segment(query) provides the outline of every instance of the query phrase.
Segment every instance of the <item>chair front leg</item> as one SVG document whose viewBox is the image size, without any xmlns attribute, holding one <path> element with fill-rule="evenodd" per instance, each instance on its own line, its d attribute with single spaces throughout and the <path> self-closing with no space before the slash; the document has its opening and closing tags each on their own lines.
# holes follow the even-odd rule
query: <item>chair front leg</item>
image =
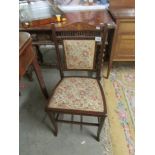
<svg viewBox="0 0 155 155">
<path fill-rule="evenodd" d="M 57 136 L 58 130 L 57 124 L 53 113 L 51 112 L 47 112 L 52 123 L 54 127 L 55 131 L 54 130 L 54 135 Z"/>
<path fill-rule="evenodd" d="M 105 116 L 102 116 L 99 120 L 99 125 L 97 133 L 97 141 L 100 141 L 100 134 L 105 120 Z"/>
</svg>

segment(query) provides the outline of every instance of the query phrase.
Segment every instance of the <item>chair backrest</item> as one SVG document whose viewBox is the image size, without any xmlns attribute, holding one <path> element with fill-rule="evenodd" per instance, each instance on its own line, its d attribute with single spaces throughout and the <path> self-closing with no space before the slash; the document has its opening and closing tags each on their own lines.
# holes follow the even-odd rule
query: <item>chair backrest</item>
<svg viewBox="0 0 155 155">
<path fill-rule="evenodd" d="M 103 54 L 104 52 L 107 35 L 107 25 L 104 25 L 101 27 L 94 28 L 94 26 L 83 23 L 75 23 L 62 27 L 58 27 L 53 24 L 52 25 L 52 37 L 55 44 L 55 47 L 59 64 L 60 72 L 62 78 L 64 76 L 63 72 L 66 71 L 91 71 L 96 72 L 96 77 L 99 78 L 100 76 L 101 66 L 103 58 Z M 59 45 L 62 45 L 63 49 L 63 56 L 62 58 L 61 50 Z"/>
</svg>

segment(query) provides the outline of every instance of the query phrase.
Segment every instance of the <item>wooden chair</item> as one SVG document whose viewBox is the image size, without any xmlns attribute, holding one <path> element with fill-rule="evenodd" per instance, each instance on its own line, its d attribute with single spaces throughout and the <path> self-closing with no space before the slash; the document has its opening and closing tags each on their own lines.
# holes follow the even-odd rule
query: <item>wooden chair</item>
<svg viewBox="0 0 155 155">
<path fill-rule="evenodd" d="M 58 131 L 57 122 L 61 122 L 79 124 L 91 125 L 98 126 L 97 136 L 97 140 L 99 141 L 100 133 L 104 123 L 105 118 L 107 115 L 107 111 L 105 98 L 103 90 L 100 83 L 100 76 L 102 61 L 107 33 L 107 25 L 102 26 L 104 27 L 97 28 L 90 25 L 79 23 L 74 23 L 60 28 L 52 25 L 52 34 L 59 63 L 61 79 L 54 89 L 47 105 L 45 109 L 49 116 L 51 121 L 55 128 L 54 135 L 57 136 Z M 59 119 L 59 113 L 86 116 L 93 116 L 98 118 L 98 123 L 94 123 L 71 121 L 63 120 Z M 96 73 L 95 77 L 79 76 L 64 76 L 64 71 L 85 71 L 92 72 Z M 60 52 L 60 48 L 59 44 L 62 44 L 63 46 L 64 57 L 61 56 Z"/>
</svg>

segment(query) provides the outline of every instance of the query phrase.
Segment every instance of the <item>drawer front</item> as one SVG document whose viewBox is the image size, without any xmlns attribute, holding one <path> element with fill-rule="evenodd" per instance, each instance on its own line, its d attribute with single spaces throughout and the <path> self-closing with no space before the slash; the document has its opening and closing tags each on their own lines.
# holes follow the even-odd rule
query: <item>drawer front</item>
<svg viewBox="0 0 155 155">
<path fill-rule="evenodd" d="M 114 55 L 114 59 L 134 59 L 135 55 L 135 39 L 134 35 L 119 35 L 117 39 L 116 49 L 115 50 Z"/>
<path fill-rule="evenodd" d="M 118 26 L 118 31 L 119 35 L 121 33 L 126 33 L 130 34 L 135 32 L 135 24 L 134 20 L 120 20 Z"/>
</svg>

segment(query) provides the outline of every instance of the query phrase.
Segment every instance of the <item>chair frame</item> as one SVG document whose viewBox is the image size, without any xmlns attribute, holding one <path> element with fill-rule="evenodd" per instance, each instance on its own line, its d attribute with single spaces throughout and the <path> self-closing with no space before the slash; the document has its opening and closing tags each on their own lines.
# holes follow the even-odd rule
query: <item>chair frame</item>
<svg viewBox="0 0 155 155">
<path fill-rule="evenodd" d="M 104 111 L 102 112 L 85 111 L 81 110 L 58 109 L 54 108 L 49 108 L 47 103 L 45 110 L 47 113 L 55 129 L 54 134 L 56 137 L 58 133 L 57 121 L 58 122 L 70 123 L 74 124 L 98 126 L 97 137 L 98 142 L 100 139 L 100 135 L 105 119 L 107 115 L 107 110 L 105 96 L 101 85 L 100 82 L 101 77 L 100 76 L 101 69 L 103 57 L 108 30 L 107 26 L 106 24 L 101 27 L 99 28 L 101 29 L 96 29 L 96 27 L 91 26 L 93 25 L 84 24 L 85 26 L 81 28 L 77 25 L 83 25 L 83 23 L 73 23 L 73 24 L 65 26 L 66 27 L 57 28 L 53 23 L 52 26 L 52 37 L 55 44 L 56 53 L 58 62 L 59 69 L 61 77 L 61 79 L 57 84 L 53 90 L 50 98 L 52 97 L 57 87 L 61 82 L 64 77 L 73 77 L 88 78 L 92 78 L 97 80 L 99 86 L 103 101 Z M 59 44 L 63 44 L 63 40 L 71 39 L 80 40 L 85 39 L 90 40 L 94 40 L 96 35 L 90 35 L 92 34 L 96 34 L 96 33 L 100 34 L 101 38 L 101 42 L 99 52 L 97 56 L 97 50 L 95 51 L 96 59 L 94 55 L 94 60 L 98 63 L 94 63 L 97 65 L 93 65 L 93 69 L 69 69 L 65 68 L 62 64 L 59 48 Z M 64 71 L 89 71 L 96 72 L 96 77 L 73 76 L 64 76 Z M 75 115 L 79 115 L 81 116 L 81 120 L 80 122 L 63 120 L 59 119 L 59 113 Z M 98 117 L 98 123 L 93 123 L 83 122 L 83 116 L 91 116 Z M 66 36 L 62 35 L 58 35 L 58 33 L 61 34 L 67 34 Z M 95 43 L 95 48 L 97 48 L 97 43 Z M 85 33 L 89 35 L 88 36 L 84 35 Z M 77 37 L 73 35 L 78 34 Z"/>
</svg>

